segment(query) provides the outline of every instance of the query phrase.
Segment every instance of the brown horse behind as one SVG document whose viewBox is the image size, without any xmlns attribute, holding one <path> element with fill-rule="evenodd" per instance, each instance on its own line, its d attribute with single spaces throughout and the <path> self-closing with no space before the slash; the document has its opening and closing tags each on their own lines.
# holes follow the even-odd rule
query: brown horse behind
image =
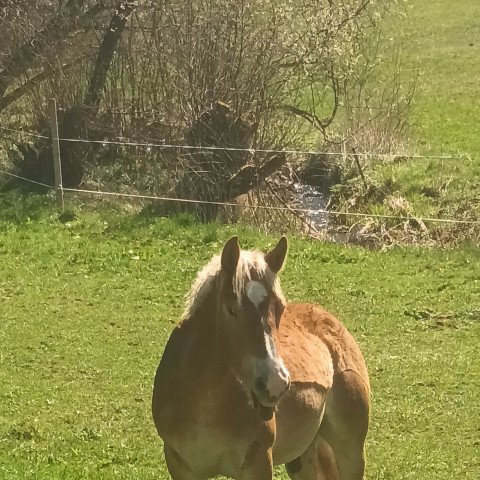
<svg viewBox="0 0 480 480">
<path fill-rule="evenodd" d="M 283 265 L 287 251 L 287 240 L 283 237 L 275 248 L 265 255 L 259 252 L 241 251 L 236 236 L 227 242 L 220 256 L 216 257 L 199 273 L 190 293 L 182 322 L 174 330 L 167 344 L 155 378 L 152 407 L 155 425 L 163 441 L 167 465 L 173 480 L 200 480 L 222 475 L 241 480 L 272 480 L 273 465 L 285 464 L 291 480 L 359 480 L 363 478 L 365 465 L 364 448 L 369 416 L 369 381 L 364 359 L 354 339 L 339 321 L 320 307 L 308 304 L 286 304 L 277 276 Z"/>
</svg>

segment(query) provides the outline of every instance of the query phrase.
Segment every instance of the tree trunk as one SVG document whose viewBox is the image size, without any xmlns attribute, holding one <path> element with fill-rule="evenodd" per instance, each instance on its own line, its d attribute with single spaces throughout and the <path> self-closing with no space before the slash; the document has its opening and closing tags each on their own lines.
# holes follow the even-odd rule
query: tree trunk
<svg viewBox="0 0 480 480">
<path fill-rule="evenodd" d="M 227 105 L 222 102 L 218 101 L 208 110 L 201 114 L 187 132 L 185 138 L 187 145 L 218 148 L 218 150 L 199 149 L 188 156 L 188 164 L 182 166 L 182 175 L 176 184 L 174 191 L 175 197 L 203 202 L 214 202 L 223 201 L 227 181 L 247 163 L 250 155 L 248 151 L 256 126 L 242 118 Z M 210 221 L 216 219 L 220 207 L 214 204 L 204 203 L 181 203 L 170 205 L 167 210 L 169 214 L 175 211 L 184 211 L 193 213 L 204 221 Z"/>
<path fill-rule="evenodd" d="M 230 178 L 226 184 L 222 196 L 218 199 L 221 201 L 230 202 L 239 196 L 247 193 L 258 185 L 275 172 L 282 168 L 286 161 L 286 156 L 282 152 L 272 157 L 259 167 L 248 165 L 241 169 L 234 175 Z"/>
<path fill-rule="evenodd" d="M 61 129 L 63 138 L 91 138 L 95 119 L 98 115 L 102 94 L 104 90 L 107 77 L 114 55 L 129 17 L 137 5 L 137 0 L 119 1 L 100 45 L 95 65 L 83 103 L 80 107 L 74 107 L 67 112 Z M 78 186 L 81 182 L 85 173 L 85 169 L 98 149 L 98 145 L 78 142 L 61 142 L 61 148 L 64 186 L 73 188 Z"/>
</svg>

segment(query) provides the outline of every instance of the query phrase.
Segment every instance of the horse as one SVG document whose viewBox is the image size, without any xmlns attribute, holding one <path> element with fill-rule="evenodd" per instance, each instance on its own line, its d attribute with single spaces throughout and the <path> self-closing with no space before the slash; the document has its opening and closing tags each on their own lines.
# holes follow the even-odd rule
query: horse
<svg viewBox="0 0 480 480">
<path fill-rule="evenodd" d="M 366 365 L 359 347 L 350 333 L 333 315 L 312 303 L 286 303 L 278 277 L 287 255 L 288 243 L 284 236 L 269 253 L 241 250 L 236 236 L 224 244 L 221 255 L 215 256 L 198 274 L 188 295 L 182 319 L 169 338 L 154 379 L 152 409 L 154 424 L 163 442 L 166 465 L 173 480 L 202 480 L 221 475 L 239 480 L 272 480 L 274 466 L 284 464 L 291 480 L 359 480 L 363 478 L 365 466 L 365 443 L 369 422 L 370 384 Z"/>
</svg>

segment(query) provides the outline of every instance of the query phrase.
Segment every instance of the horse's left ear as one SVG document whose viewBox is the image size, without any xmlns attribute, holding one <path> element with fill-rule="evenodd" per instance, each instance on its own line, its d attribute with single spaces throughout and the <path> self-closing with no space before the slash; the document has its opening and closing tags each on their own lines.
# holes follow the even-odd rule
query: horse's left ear
<svg viewBox="0 0 480 480">
<path fill-rule="evenodd" d="M 224 272 L 233 277 L 235 274 L 240 255 L 240 248 L 237 235 L 227 241 L 223 249 L 221 256 L 221 267 Z"/>
<path fill-rule="evenodd" d="M 287 254 L 288 248 L 288 243 L 287 239 L 284 235 L 278 243 L 275 248 L 266 254 L 265 257 L 266 262 L 271 270 L 277 274 L 282 268 Z"/>
</svg>

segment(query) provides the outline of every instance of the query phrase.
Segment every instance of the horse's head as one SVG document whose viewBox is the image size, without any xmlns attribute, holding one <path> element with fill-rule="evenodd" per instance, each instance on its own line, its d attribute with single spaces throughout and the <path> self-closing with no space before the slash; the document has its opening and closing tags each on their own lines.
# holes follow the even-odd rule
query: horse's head
<svg viewBox="0 0 480 480">
<path fill-rule="evenodd" d="M 265 407 L 274 407 L 290 384 L 290 376 L 278 352 L 277 343 L 277 332 L 282 314 L 286 305 L 277 276 L 283 265 L 287 252 L 288 243 L 285 237 L 281 238 L 277 246 L 268 253 L 241 251 L 236 236 L 225 244 L 221 257 L 221 283 L 218 301 L 218 321 L 219 341 L 231 359 L 233 367 L 239 379 L 252 394 L 254 401 Z"/>
</svg>

